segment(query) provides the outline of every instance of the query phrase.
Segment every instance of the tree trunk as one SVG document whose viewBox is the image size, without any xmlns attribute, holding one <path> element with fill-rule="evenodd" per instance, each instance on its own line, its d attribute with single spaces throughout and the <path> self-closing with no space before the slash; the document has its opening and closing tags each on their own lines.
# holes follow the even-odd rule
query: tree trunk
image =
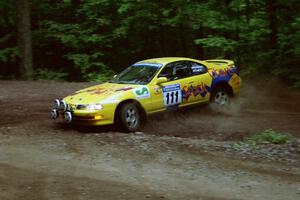
<svg viewBox="0 0 300 200">
<path fill-rule="evenodd" d="M 30 79 L 32 76 L 33 72 L 32 51 L 31 31 L 30 10 L 29 1 L 27 0 L 17 0 L 15 1 L 16 5 L 16 14 L 17 22 L 18 44 L 20 58 L 19 69 L 22 78 L 26 79 Z"/>
<path fill-rule="evenodd" d="M 249 25 L 250 21 L 250 14 L 251 16 L 250 9 L 250 0 L 246 0 L 246 6 L 245 13 L 247 25 Z"/>
<path fill-rule="evenodd" d="M 198 44 L 197 46 L 196 44 L 196 49 L 197 55 L 195 57 L 201 60 L 204 59 L 204 49 L 202 45 Z M 200 24 L 199 28 L 196 33 L 196 38 L 201 39 L 204 37 L 204 30 L 202 24 Z"/>
<path fill-rule="evenodd" d="M 166 56 L 167 54 L 165 40 L 166 40 L 165 37 L 165 29 L 164 31 L 163 26 L 160 26 L 159 29 L 159 35 L 160 47 L 162 48 L 159 48 L 161 52 L 162 57 L 163 56 Z"/>
<path fill-rule="evenodd" d="M 269 26 L 271 31 L 270 40 L 270 45 L 271 49 L 276 50 L 277 46 L 277 14 L 276 15 L 277 9 L 277 2 L 274 0 L 269 0 L 267 6 L 268 4 L 267 12 L 268 10 L 269 16 Z"/>
</svg>

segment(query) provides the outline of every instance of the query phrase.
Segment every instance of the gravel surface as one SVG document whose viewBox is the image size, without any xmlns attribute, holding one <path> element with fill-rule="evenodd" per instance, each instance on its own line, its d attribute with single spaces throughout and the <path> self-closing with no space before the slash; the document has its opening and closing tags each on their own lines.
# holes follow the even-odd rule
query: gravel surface
<svg viewBox="0 0 300 200">
<path fill-rule="evenodd" d="M 246 83 L 242 94 L 234 100 L 232 109 L 227 113 L 219 113 L 209 106 L 202 106 L 187 111 L 150 117 L 147 125 L 139 132 L 127 134 L 117 132 L 112 126 L 100 127 L 83 127 L 67 126 L 49 119 L 49 111 L 52 99 L 65 96 L 79 89 L 92 85 L 92 83 L 63 83 L 42 81 L 38 82 L 0 81 L 0 107 L 2 114 L 0 121 L 0 200 L 29 199 L 106 199 L 198 199 L 252 199 L 289 199 L 294 200 L 300 198 L 300 111 L 299 92 L 289 91 L 277 81 L 270 80 L 262 83 Z M 287 132 L 293 135 L 293 139 L 287 143 L 279 145 L 271 144 L 262 144 L 251 147 L 244 145 L 237 149 L 233 146 L 247 137 L 270 128 L 282 132 Z"/>
</svg>

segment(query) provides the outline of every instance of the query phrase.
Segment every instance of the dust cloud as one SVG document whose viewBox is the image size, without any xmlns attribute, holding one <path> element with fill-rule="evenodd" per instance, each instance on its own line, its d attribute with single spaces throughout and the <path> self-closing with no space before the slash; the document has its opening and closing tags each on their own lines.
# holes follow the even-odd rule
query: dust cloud
<svg viewBox="0 0 300 200">
<path fill-rule="evenodd" d="M 219 140 L 229 140 L 239 139 L 264 130 L 271 128 L 275 130 L 289 132 L 293 134 L 300 134 L 300 102 L 295 101 L 300 98 L 299 92 L 291 91 L 277 79 L 271 78 L 257 78 L 254 80 L 247 80 L 243 85 L 241 93 L 234 97 L 231 101 L 230 106 L 225 109 L 220 109 L 211 104 L 197 106 L 183 111 L 166 113 L 152 116 L 143 131 L 155 134 L 171 135 L 175 136 L 184 137 L 209 138 Z"/>
</svg>

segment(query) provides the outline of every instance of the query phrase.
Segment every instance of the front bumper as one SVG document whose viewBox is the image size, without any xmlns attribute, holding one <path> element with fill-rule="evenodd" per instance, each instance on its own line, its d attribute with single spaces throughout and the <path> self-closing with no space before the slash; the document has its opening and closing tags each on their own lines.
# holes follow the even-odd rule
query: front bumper
<svg viewBox="0 0 300 200">
<path fill-rule="evenodd" d="M 52 110 L 51 111 L 51 115 L 52 119 L 56 119 L 60 117 L 62 118 L 65 123 L 85 124 L 88 125 L 104 125 L 113 124 L 114 120 L 115 106 L 111 105 L 105 105 L 105 108 L 101 110 L 82 110 L 72 109 L 73 106 L 70 105 L 62 100 L 59 100 L 59 105 L 57 105 L 57 101 L 56 99 Z"/>
</svg>

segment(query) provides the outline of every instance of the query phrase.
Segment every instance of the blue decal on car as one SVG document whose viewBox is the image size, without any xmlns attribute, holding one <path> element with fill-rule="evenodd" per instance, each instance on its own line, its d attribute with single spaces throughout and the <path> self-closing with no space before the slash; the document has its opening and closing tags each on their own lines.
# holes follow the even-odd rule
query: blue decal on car
<svg viewBox="0 0 300 200">
<path fill-rule="evenodd" d="M 233 74 L 237 73 L 237 71 L 236 67 L 232 67 L 230 68 L 223 69 L 217 70 L 212 70 L 210 73 L 211 78 L 212 76 L 212 81 L 211 88 L 214 88 L 215 85 L 220 82 L 229 82 L 229 81 L 233 75 Z"/>
<path fill-rule="evenodd" d="M 136 63 L 132 65 L 135 66 L 144 66 L 155 67 L 159 68 L 163 66 L 162 64 L 158 63 Z"/>
</svg>

